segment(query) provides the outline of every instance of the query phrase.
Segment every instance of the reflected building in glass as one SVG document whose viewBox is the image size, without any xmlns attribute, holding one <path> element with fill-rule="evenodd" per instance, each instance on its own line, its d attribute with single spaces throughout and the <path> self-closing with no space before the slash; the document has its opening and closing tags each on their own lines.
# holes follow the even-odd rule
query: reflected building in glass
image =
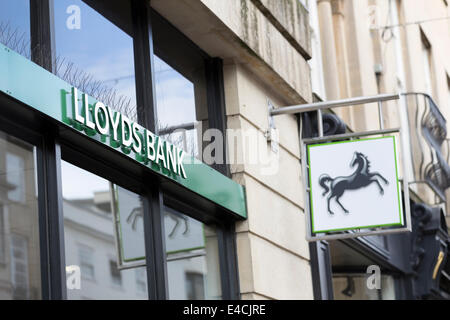
<svg viewBox="0 0 450 320">
<path fill-rule="evenodd" d="M 67 294 L 68 299 L 147 299 L 147 279 L 145 268 L 139 268 L 128 270 L 119 270 L 113 224 L 111 204 L 111 194 L 109 182 L 63 161 L 62 167 L 63 191 L 64 231 L 66 266 L 79 266 L 81 279 L 79 288 L 72 288 L 68 285 Z M 84 186 L 82 193 L 78 192 L 74 194 L 73 182 L 75 179 Z"/>
<path fill-rule="evenodd" d="M 20 140 L 0 132 L 0 299 L 39 299 L 41 295 L 41 278 L 38 211 L 35 158 L 35 147 Z"/>
<path fill-rule="evenodd" d="M 139 195 L 118 187 L 99 177 L 63 161 L 62 166 L 65 254 L 67 267 L 76 266 L 80 268 L 81 276 L 81 288 L 68 288 L 67 293 L 68 299 L 147 299 L 147 278 L 145 264 L 144 234 L 141 201 Z M 215 230 L 174 210 L 167 208 L 164 218 L 168 267 L 169 295 L 171 299 L 220 299 L 221 295 L 217 237 Z M 114 232 L 114 210 L 120 210 L 120 228 L 117 238 Z M 134 266 L 127 266 L 121 259 L 133 260 Z M 122 250 L 123 257 L 119 258 L 118 250 Z M 86 186 L 81 189 L 77 188 L 80 184 Z"/>
</svg>

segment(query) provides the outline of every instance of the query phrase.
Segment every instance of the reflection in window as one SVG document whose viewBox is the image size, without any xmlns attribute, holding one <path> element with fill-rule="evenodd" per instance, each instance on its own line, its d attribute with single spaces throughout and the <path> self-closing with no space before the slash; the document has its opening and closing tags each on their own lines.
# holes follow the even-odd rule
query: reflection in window
<svg viewBox="0 0 450 320">
<path fill-rule="evenodd" d="M 197 140 L 195 102 L 194 87 L 193 83 L 187 79 L 155 55 L 155 70 L 157 105 L 158 111 L 159 131 L 160 135 L 194 156 L 198 156 L 198 145 Z"/>
<path fill-rule="evenodd" d="M 9 200 L 19 202 L 25 202 L 25 168 L 24 159 L 17 155 L 10 153 L 6 153 L 6 168 L 7 174 L 6 178 L 8 183 L 13 187 L 8 192 L 8 196 Z"/>
<path fill-rule="evenodd" d="M 80 289 L 67 289 L 67 295 L 69 299 L 144 299 L 148 298 L 146 285 L 141 287 L 140 293 L 136 288 L 136 271 L 132 269 L 119 269 L 117 263 L 118 259 L 114 231 L 111 201 L 111 182 L 63 161 L 62 168 L 64 227 L 66 266 L 80 266 L 81 272 L 81 282 Z M 128 200 L 140 203 L 140 196 L 127 190 Z M 111 287 L 121 286 L 121 290 L 111 290 Z M 146 279 L 146 268 L 141 271 Z"/>
<path fill-rule="evenodd" d="M 219 264 L 218 246 L 216 230 L 213 226 L 208 226 L 196 220 L 169 208 L 166 208 L 164 222 L 166 238 L 167 262 L 169 289 L 169 298 L 178 300 L 195 299 L 221 299 L 220 269 Z"/>
<path fill-rule="evenodd" d="M 12 285 L 14 289 L 14 293 L 13 295 L 14 299 L 28 299 L 29 295 L 28 262 L 28 243 L 27 238 L 23 236 L 18 234 L 12 234 L 11 239 L 11 275 Z"/>
<path fill-rule="evenodd" d="M 81 274 L 84 279 L 93 280 L 95 279 L 94 252 L 93 249 L 89 247 L 83 245 L 79 245 L 78 251 L 79 259 Z"/>
<path fill-rule="evenodd" d="M 146 293 L 147 291 L 147 278 L 145 266 L 140 268 L 136 268 L 135 271 L 136 289 L 139 294 Z"/>
<path fill-rule="evenodd" d="M 80 90 L 133 119 L 137 120 L 136 109 L 136 101 L 133 48 L 133 42 L 130 36 L 81 0 L 59 0 L 54 2 L 55 8 L 56 64 L 56 74 Z M 67 13 L 68 8 L 72 8 L 71 13 Z M 78 18 L 79 12 L 79 21 L 71 20 Z"/>
<path fill-rule="evenodd" d="M 187 272 L 186 275 L 186 295 L 188 300 L 200 300 L 204 299 L 204 278 L 203 274 L 195 272 Z"/>
<path fill-rule="evenodd" d="M 0 132 L 0 300 L 7 299 L 41 299 L 41 281 L 39 239 L 39 224 L 35 169 L 35 148 L 22 141 Z"/>
<path fill-rule="evenodd" d="M 12 1 L 8 0 L 2 0 L 0 3 L 0 42 L 11 49 L 30 59 L 31 55 L 30 44 L 30 0 L 16 0 Z"/>
<path fill-rule="evenodd" d="M 109 260 L 110 270 L 111 277 L 113 285 L 118 286 L 122 286 L 122 276 L 120 270 L 118 269 L 117 262 L 114 260 Z"/>
<path fill-rule="evenodd" d="M 200 158 L 201 154 L 199 148 L 201 145 L 199 136 L 207 127 L 207 120 L 206 99 L 204 96 L 204 78 L 200 76 L 194 77 L 192 81 L 170 66 L 157 56 L 154 56 L 157 106 L 159 133 L 163 137 L 195 157 Z M 204 70 L 197 70 L 199 74 Z"/>
</svg>

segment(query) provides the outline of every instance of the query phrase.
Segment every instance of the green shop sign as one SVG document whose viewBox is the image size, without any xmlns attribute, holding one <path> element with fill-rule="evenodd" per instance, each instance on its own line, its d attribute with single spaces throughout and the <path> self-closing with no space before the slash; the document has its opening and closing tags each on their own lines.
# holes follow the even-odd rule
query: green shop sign
<svg viewBox="0 0 450 320">
<path fill-rule="evenodd" d="M 240 185 L 188 154 L 183 150 L 165 140 L 99 101 L 81 92 L 56 76 L 1 44 L 0 45 L 0 91 L 10 96 L 31 108 L 52 118 L 60 123 L 102 143 L 106 146 L 124 154 L 157 173 L 173 181 L 232 212 L 242 218 L 247 218 L 244 188 Z"/>
<path fill-rule="evenodd" d="M 101 102 L 96 102 L 92 105 L 89 104 L 89 97 L 84 93 L 81 95 L 82 107 L 80 107 L 78 90 L 72 86 L 71 92 L 72 110 L 72 118 L 68 118 L 66 110 L 63 115 L 66 123 L 71 125 L 77 129 L 93 136 L 99 134 L 104 143 L 109 136 L 109 142 L 111 147 L 120 148 L 123 153 L 129 154 L 133 151 L 137 161 L 147 164 L 150 162 L 159 168 L 163 168 L 170 171 L 171 174 L 179 175 L 185 179 L 187 178 L 183 161 L 185 154 L 183 150 L 160 138 L 150 131 L 133 122 L 126 116 L 115 111 Z"/>
</svg>

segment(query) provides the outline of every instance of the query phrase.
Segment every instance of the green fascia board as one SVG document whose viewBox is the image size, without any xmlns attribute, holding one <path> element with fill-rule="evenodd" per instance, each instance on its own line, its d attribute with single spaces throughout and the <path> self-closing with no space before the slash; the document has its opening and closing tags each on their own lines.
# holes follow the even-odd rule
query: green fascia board
<svg viewBox="0 0 450 320">
<path fill-rule="evenodd" d="M 246 219 L 247 213 L 244 187 L 205 164 L 191 156 L 186 154 L 183 161 L 187 179 L 171 173 L 164 168 L 158 166 L 151 162 L 144 163 L 137 160 L 139 156 L 132 151 L 127 154 L 111 146 L 108 140 L 103 136 L 95 132 L 86 134 L 82 128 L 78 130 L 72 122 L 71 95 L 72 86 L 58 77 L 0 43 L 0 91 L 12 97 L 33 109 L 45 114 L 66 126 L 102 143 L 108 147 L 127 155 L 135 161 L 164 177 L 175 182 L 230 211 L 241 218 Z M 90 106 L 97 102 L 93 97 L 87 98 Z"/>
</svg>

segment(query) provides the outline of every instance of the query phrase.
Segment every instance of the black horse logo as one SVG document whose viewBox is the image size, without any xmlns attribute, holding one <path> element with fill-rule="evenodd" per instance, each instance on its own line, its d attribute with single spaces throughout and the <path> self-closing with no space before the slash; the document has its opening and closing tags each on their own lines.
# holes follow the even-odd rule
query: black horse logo
<svg viewBox="0 0 450 320">
<path fill-rule="evenodd" d="M 350 168 L 357 166 L 356 170 L 352 175 L 345 177 L 337 177 L 333 179 L 328 175 L 324 174 L 319 177 L 319 184 L 324 190 L 323 197 L 331 190 L 327 199 L 327 206 L 329 214 L 335 214 L 330 208 L 330 202 L 332 198 L 336 198 L 336 203 L 342 208 L 345 213 L 349 213 L 349 211 L 341 204 L 340 199 L 346 190 L 355 190 L 363 188 L 373 183 L 378 185 L 380 194 L 384 195 L 384 190 L 378 179 L 381 179 L 386 186 L 390 183 L 378 172 L 370 173 L 370 163 L 367 156 L 359 152 L 355 152 L 353 159 L 350 164 Z M 326 184 L 329 183 L 329 186 Z"/>
</svg>

